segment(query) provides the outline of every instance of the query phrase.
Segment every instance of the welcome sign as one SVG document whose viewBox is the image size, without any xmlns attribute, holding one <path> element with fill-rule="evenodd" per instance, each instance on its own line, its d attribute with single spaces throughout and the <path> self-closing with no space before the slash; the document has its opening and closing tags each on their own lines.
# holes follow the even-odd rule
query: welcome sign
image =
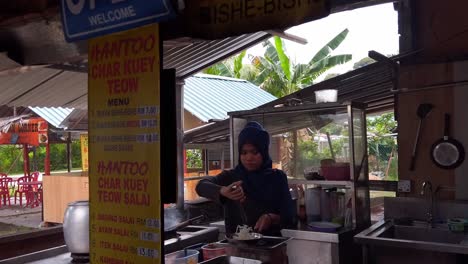
<svg viewBox="0 0 468 264">
<path fill-rule="evenodd" d="M 86 39 L 129 29 L 156 22 L 166 20 L 172 17 L 174 13 L 169 3 L 169 0 L 103 0 L 61 0 L 61 8 L 63 27 L 66 40 L 69 42 Z"/>
</svg>

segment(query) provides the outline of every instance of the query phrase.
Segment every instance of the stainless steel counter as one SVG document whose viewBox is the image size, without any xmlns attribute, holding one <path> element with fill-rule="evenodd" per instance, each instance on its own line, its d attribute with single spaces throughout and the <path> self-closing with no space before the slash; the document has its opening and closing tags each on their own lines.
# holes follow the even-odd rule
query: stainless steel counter
<svg viewBox="0 0 468 264">
<path fill-rule="evenodd" d="M 198 226 L 189 226 L 177 232 L 181 236 L 178 238 L 170 239 L 164 241 L 164 245 L 165 253 L 170 253 L 198 243 L 206 243 L 218 241 L 218 230 L 216 227 Z M 72 259 L 70 253 L 65 245 L 58 247 L 36 252 L 29 254 L 15 257 L 1 261 L 0 264 L 17 264 L 21 263 L 42 264 L 67 264 L 72 263 Z"/>
<path fill-rule="evenodd" d="M 293 238 L 293 239 L 287 242 L 287 252 L 289 260 L 289 264 L 331 264 L 346 263 L 345 259 L 353 259 L 350 256 L 354 246 L 352 239 L 355 232 L 352 230 L 347 230 L 343 229 L 333 233 L 310 231 L 305 225 L 300 225 L 295 229 L 283 229 L 281 232 L 283 236 Z"/>
<path fill-rule="evenodd" d="M 341 230 L 333 233 L 321 232 L 312 231 L 304 229 L 283 229 L 281 232 L 282 236 L 286 237 L 290 237 L 296 239 L 304 240 L 322 242 L 339 244 L 341 238 L 349 233 L 354 232 L 351 230 Z"/>
<path fill-rule="evenodd" d="M 299 223 L 296 229 L 283 229 L 281 233 L 283 237 L 293 238 L 287 242 L 287 253 L 289 261 L 289 264 L 330 264 L 345 263 L 342 261 L 350 256 L 350 251 L 360 250 L 358 246 L 357 250 L 353 242 L 354 230 L 344 229 L 339 230 L 333 233 L 310 231 L 306 225 Z M 221 236 L 223 236 L 225 231 L 224 221 L 210 223 L 210 226 L 218 228 Z M 342 245 L 347 245 L 346 247 Z"/>
<path fill-rule="evenodd" d="M 198 243 L 207 243 L 214 242 L 218 241 L 218 235 L 219 233 L 218 228 L 214 227 L 200 226 L 189 226 L 177 232 L 177 233 L 181 235 L 177 238 L 169 239 L 164 241 L 164 245 L 165 253 L 171 253 L 185 248 Z"/>
</svg>

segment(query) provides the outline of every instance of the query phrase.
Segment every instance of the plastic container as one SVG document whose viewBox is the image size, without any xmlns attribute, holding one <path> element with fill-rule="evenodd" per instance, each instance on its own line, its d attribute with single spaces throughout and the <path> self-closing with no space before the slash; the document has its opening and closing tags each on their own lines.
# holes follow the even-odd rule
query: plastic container
<svg viewBox="0 0 468 264">
<path fill-rule="evenodd" d="M 198 261 L 201 262 L 204 260 L 203 255 L 202 247 L 206 245 L 208 243 L 198 243 L 196 244 L 195 244 L 191 246 L 184 248 L 187 250 L 197 250 L 199 253 L 198 257 Z"/>
<path fill-rule="evenodd" d="M 448 220 L 448 226 L 450 231 L 455 232 L 464 232 L 465 228 L 465 225 L 467 225 L 468 221 L 464 219 L 460 218 L 453 218 Z"/>
<path fill-rule="evenodd" d="M 348 163 L 337 163 L 332 166 L 322 166 L 321 169 L 321 173 L 323 177 L 327 180 L 334 181 L 346 181 L 350 180 L 350 164 Z"/>
<path fill-rule="evenodd" d="M 331 207 L 331 197 L 330 191 L 326 189 L 322 189 L 320 201 L 320 210 L 321 220 L 324 221 L 328 221 L 328 222 L 332 220 Z"/>
<path fill-rule="evenodd" d="M 321 219 L 320 210 L 321 197 L 321 193 L 322 189 L 319 187 L 314 187 L 316 188 L 310 188 L 306 189 L 305 194 L 305 203 L 307 219 L 307 222 L 314 222 L 322 220 Z"/>
<path fill-rule="evenodd" d="M 219 256 L 226 255 L 227 253 L 227 245 L 225 244 L 216 243 L 212 243 L 204 246 L 202 248 L 203 259 L 206 260 L 207 260 L 218 257 Z"/>
<path fill-rule="evenodd" d="M 165 263 L 168 264 L 197 264 L 198 262 L 198 258 L 199 252 L 196 250 L 186 250 L 186 254 L 184 250 L 180 250 L 182 251 L 178 251 L 165 255 Z"/>
<path fill-rule="evenodd" d="M 313 92 L 315 93 L 316 103 L 322 103 L 333 102 L 337 102 L 337 98 L 338 92 L 336 89 L 328 89 L 324 90 L 321 90 Z"/>
</svg>

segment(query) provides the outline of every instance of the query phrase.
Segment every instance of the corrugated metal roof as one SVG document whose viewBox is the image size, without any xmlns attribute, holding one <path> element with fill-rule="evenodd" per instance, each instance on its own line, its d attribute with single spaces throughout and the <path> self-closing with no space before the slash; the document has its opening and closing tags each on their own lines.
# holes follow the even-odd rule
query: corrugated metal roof
<svg viewBox="0 0 468 264">
<path fill-rule="evenodd" d="M 86 131 L 88 128 L 88 113 L 87 109 L 74 109 L 62 122 L 60 125 L 62 127 L 67 127 L 68 130 L 81 130 Z"/>
<path fill-rule="evenodd" d="M 191 113 L 204 122 L 208 122 L 211 119 L 224 119 L 228 117 L 227 113 L 232 111 L 245 110 L 249 110 L 274 100 L 277 98 L 248 81 L 243 80 L 203 74 L 199 74 L 185 79 L 184 94 L 184 108 Z"/>
<path fill-rule="evenodd" d="M 394 95 L 391 91 L 394 87 L 393 79 L 397 78 L 392 66 L 384 62 L 376 62 L 360 68 L 310 86 L 302 89 L 296 92 L 261 106 L 259 108 L 271 107 L 279 104 L 283 104 L 292 99 L 298 99 L 305 103 L 315 103 L 315 91 L 329 89 L 338 89 L 338 102 L 353 101 L 362 102 L 368 105 L 367 111 L 371 112 L 380 110 L 384 108 L 389 109 L 393 108 Z"/>
<path fill-rule="evenodd" d="M 9 74 L 0 75 L 0 91 L 2 91 L 2 95 L 0 98 L 0 105 L 18 106 L 61 107 L 63 106 L 81 108 L 87 106 L 76 100 L 82 97 L 86 97 L 87 91 L 87 73 L 61 70 L 47 67 L 36 67 L 22 72 L 19 71 Z"/>
<path fill-rule="evenodd" d="M 5 52 L 0 52 L 0 71 L 6 70 L 8 69 L 15 68 L 21 66 L 20 64 L 10 59 Z"/>
<path fill-rule="evenodd" d="M 73 110 L 72 108 L 50 107 L 29 107 L 30 109 L 38 115 L 43 118 L 49 123 L 58 128 L 67 128 L 61 126 L 61 123 L 71 114 Z"/>
<path fill-rule="evenodd" d="M 67 64 L 34 67 L 24 70 L 12 71 L 0 74 L 0 90 L 2 94 L 0 98 L 0 105 L 14 106 L 55 107 L 69 107 L 83 109 L 87 109 L 87 96 L 88 84 L 86 68 L 86 63 L 73 65 Z M 164 44 L 163 60 L 164 68 L 176 68 L 177 79 L 183 79 L 219 61 L 235 54 L 268 38 L 270 34 L 262 32 L 217 40 L 208 41 L 196 40 L 180 41 L 174 40 Z"/>
<path fill-rule="evenodd" d="M 177 78 L 184 79 L 204 69 L 217 62 L 227 58 L 261 42 L 271 36 L 269 33 L 263 32 L 258 32 L 251 34 L 246 34 L 234 37 L 229 37 L 224 39 L 214 40 L 188 40 L 184 43 L 180 44 L 175 43 L 171 48 L 170 44 L 174 41 L 167 42 L 163 52 L 163 67 L 166 69 L 175 68 Z"/>
<path fill-rule="evenodd" d="M 391 66 L 382 62 L 377 62 L 313 85 L 281 98 L 269 102 L 256 108 L 258 109 L 267 108 L 282 104 L 287 104 L 288 100 L 297 99 L 305 103 L 315 103 L 315 91 L 325 89 L 338 89 L 338 102 L 353 101 L 366 103 L 368 107 L 366 110 L 371 112 L 392 109 L 394 104 L 394 95 L 391 90 L 395 87 L 393 83 L 396 74 Z M 229 119 L 224 121 L 213 123 L 200 128 L 187 131 L 184 135 L 184 144 L 197 145 L 225 142 L 229 140 Z"/>
</svg>

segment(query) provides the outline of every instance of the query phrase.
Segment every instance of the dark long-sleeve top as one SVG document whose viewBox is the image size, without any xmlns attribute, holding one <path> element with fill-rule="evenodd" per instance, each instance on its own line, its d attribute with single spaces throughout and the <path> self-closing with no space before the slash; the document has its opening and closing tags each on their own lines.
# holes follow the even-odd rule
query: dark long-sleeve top
<svg viewBox="0 0 468 264">
<path fill-rule="evenodd" d="M 253 175 L 260 178 L 253 181 L 241 175 L 234 170 L 227 170 L 214 177 L 208 177 L 200 181 L 196 187 L 196 192 L 201 196 L 212 200 L 222 204 L 224 208 L 225 225 L 227 233 L 234 233 L 238 225 L 246 224 L 252 227 L 254 227 L 258 219 L 264 214 L 271 213 L 279 215 L 281 220 L 280 225 L 273 226 L 268 230 L 262 233 L 269 235 L 279 235 L 279 231 L 283 228 L 290 226 L 292 223 L 294 210 L 286 176 L 283 171 L 275 169 L 266 169 L 259 175 Z M 242 203 L 228 199 L 220 194 L 220 190 L 222 186 L 227 186 L 239 180 L 243 181 L 242 186 L 246 197 L 246 201 Z M 247 223 L 242 223 L 241 210 L 242 205 L 247 219 Z"/>
</svg>

